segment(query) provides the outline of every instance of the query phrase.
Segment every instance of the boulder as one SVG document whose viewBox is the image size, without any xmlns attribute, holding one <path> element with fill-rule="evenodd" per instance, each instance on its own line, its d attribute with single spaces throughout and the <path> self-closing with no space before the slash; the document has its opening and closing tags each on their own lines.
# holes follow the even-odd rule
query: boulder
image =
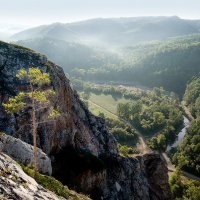
<svg viewBox="0 0 200 200">
<path fill-rule="evenodd" d="M 21 140 L 5 134 L 4 133 L 0 133 L 0 151 L 5 153 L 8 155 L 13 159 L 27 166 L 33 166 L 34 157 L 33 156 L 33 146 L 22 141 Z M 51 161 L 50 159 L 41 149 L 37 148 L 37 153 L 38 169 L 41 173 L 50 175 L 52 174 L 52 170 Z"/>
<path fill-rule="evenodd" d="M 32 178 L 25 174 L 21 167 L 13 160 L 8 156 L 6 154 L 0 153 L 0 175 L 1 173 L 0 180 L 0 199 L 24 200 L 60 200 L 64 198 L 62 198 L 57 196 L 53 193 L 49 191 L 48 191 L 41 186 Z"/>
</svg>

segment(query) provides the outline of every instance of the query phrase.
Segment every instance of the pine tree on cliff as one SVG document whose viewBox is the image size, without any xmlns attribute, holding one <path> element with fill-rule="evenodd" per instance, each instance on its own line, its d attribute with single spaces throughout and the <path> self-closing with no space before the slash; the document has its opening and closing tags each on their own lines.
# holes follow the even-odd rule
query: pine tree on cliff
<svg viewBox="0 0 200 200">
<path fill-rule="evenodd" d="M 43 123 L 45 122 L 43 121 L 37 121 L 36 115 L 40 110 L 44 109 L 48 109 L 49 113 L 48 114 L 49 119 L 55 118 L 60 116 L 60 113 L 52 107 L 50 107 L 50 103 L 49 98 L 55 95 L 55 92 L 49 87 L 50 83 L 49 75 L 47 73 L 43 73 L 39 68 L 35 68 L 31 67 L 28 70 L 22 69 L 17 73 L 16 77 L 28 84 L 26 91 L 20 92 L 19 92 L 17 96 L 10 98 L 9 98 L 8 102 L 3 104 L 4 107 L 6 111 L 10 114 L 19 112 L 23 110 L 26 106 L 30 106 L 32 108 L 31 117 L 32 125 L 31 123 L 33 137 L 34 153 L 34 175 L 36 178 L 38 169 L 37 162 L 37 128 L 38 124 Z"/>
</svg>

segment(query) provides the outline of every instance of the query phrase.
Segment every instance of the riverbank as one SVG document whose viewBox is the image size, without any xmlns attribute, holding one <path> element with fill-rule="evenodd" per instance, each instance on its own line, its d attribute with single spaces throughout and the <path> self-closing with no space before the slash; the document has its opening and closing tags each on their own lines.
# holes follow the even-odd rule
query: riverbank
<svg viewBox="0 0 200 200">
<path fill-rule="evenodd" d="M 184 126 L 179 133 L 178 132 L 177 138 L 174 142 L 174 143 L 167 146 L 167 148 L 166 152 L 169 152 L 172 148 L 176 148 L 179 144 L 186 134 L 187 132 L 187 128 L 189 127 L 190 123 L 189 119 L 185 116 L 183 114 L 184 122 Z"/>
<path fill-rule="evenodd" d="M 187 106 L 186 105 L 184 101 L 181 102 L 181 106 L 182 112 L 183 112 L 186 117 L 187 115 L 187 117 L 190 121 L 194 120 L 194 118 L 191 113 Z"/>
</svg>

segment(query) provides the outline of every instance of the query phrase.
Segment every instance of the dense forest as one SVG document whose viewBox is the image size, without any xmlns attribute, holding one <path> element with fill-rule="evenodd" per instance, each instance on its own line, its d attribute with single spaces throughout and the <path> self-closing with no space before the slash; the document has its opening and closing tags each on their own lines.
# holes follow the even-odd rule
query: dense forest
<svg viewBox="0 0 200 200">
<path fill-rule="evenodd" d="M 48 56 L 49 59 L 62 66 L 66 73 L 73 77 L 80 78 L 85 81 L 102 82 L 115 82 L 144 85 L 150 87 L 163 87 L 165 90 L 177 92 L 181 97 L 184 93 L 187 82 L 200 72 L 199 68 L 200 56 L 199 58 L 200 49 L 199 20 L 184 20 L 172 15 L 172 17 L 153 17 L 106 19 L 96 19 L 73 23 L 66 24 L 58 23 L 36 27 L 19 33 L 12 36 L 12 40 L 16 40 L 16 43 L 33 49 Z"/>
<path fill-rule="evenodd" d="M 95 82 L 109 82 L 111 81 L 121 83 L 137 84 L 144 85 L 150 87 L 158 87 L 162 86 L 166 90 L 175 92 L 183 96 L 185 90 L 186 84 L 193 76 L 197 75 L 200 71 L 199 67 L 200 57 L 199 58 L 200 50 L 200 35 L 193 35 L 193 36 L 177 38 L 165 41 L 159 42 L 154 42 L 147 44 L 143 44 L 133 47 L 128 47 L 125 49 L 123 49 L 123 62 L 118 63 L 117 65 L 113 64 L 109 64 L 105 67 L 85 69 L 80 69 L 76 68 L 70 72 L 70 76 L 78 77 L 84 80 L 87 80 Z"/>
<path fill-rule="evenodd" d="M 186 91 L 184 97 L 184 99 L 195 119 L 192 121 L 190 126 L 188 129 L 188 134 L 186 135 L 181 143 L 178 148 L 177 153 L 173 156 L 173 160 L 175 164 L 179 166 L 180 168 L 195 174 L 200 175 L 200 115 L 199 111 L 200 107 L 199 101 L 200 103 L 200 77 L 195 77 L 187 86 Z"/>
<path fill-rule="evenodd" d="M 171 189 L 172 192 L 175 200 L 196 200 L 200 199 L 200 191 L 199 193 L 200 187 L 200 183 L 197 181 L 192 180 L 184 179 L 181 177 L 181 173 L 178 169 L 178 171 L 172 174 L 169 180 L 170 185 Z"/>
<path fill-rule="evenodd" d="M 177 133 L 183 123 L 182 113 L 178 107 L 178 103 L 175 98 L 166 96 L 163 94 L 163 90 L 160 88 L 156 88 L 151 92 L 146 94 L 146 97 L 142 97 L 140 100 L 132 101 L 129 103 L 124 103 L 118 104 L 117 110 L 118 116 L 127 120 L 139 129 L 143 134 L 147 135 L 152 136 L 151 140 L 149 141 L 149 145 L 151 149 L 165 151 L 168 144 L 174 141 Z"/>
</svg>

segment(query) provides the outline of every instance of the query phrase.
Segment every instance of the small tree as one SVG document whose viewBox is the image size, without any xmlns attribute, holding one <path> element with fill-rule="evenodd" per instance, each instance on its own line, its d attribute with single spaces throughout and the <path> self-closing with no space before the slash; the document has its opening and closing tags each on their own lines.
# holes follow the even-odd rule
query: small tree
<svg viewBox="0 0 200 200">
<path fill-rule="evenodd" d="M 39 123 L 45 123 L 41 121 L 37 121 L 36 116 L 36 115 L 38 111 L 43 109 L 48 108 L 49 111 L 48 116 L 50 118 L 54 118 L 60 116 L 60 113 L 52 107 L 50 107 L 49 100 L 50 97 L 55 95 L 55 92 L 51 89 L 48 88 L 48 87 L 50 83 L 49 75 L 47 73 L 43 73 L 39 68 L 35 68 L 31 67 L 28 70 L 22 69 L 17 73 L 16 77 L 20 79 L 25 81 L 28 85 L 27 84 L 27 89 L 23 92 L 19 92 L 17 96 L 10 98 L 9 98 L 8 102 L 3 104 L 3 105 L 6 110 L 8 114 L 16 113 L 20 111 L 27 106 L 31 106 L 32 110 L 31 116 L 32 122 L 31 126 L 32 128 L 33 139 L 34 153 L 34 175 L 36 178 L 38 169 L 37 162 L 37 142 L 36 144 L 37 138 L 36 139 L 37 133 L 37 127 Z"/>
</svg>

